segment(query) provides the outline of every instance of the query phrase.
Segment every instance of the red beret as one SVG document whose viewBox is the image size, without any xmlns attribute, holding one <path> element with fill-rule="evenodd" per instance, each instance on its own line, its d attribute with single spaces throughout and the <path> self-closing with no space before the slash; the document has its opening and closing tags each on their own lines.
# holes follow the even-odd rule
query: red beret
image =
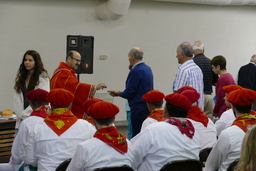
<svg viewBox="0 0 256 171">
<path fill-rule="evenodd" d="M 87 100 L 83 103 L 82 107 L 85 113 L 86 112 L 87 113 L 89 107 L 92 105 L 97 102 L 102 101 L 101 99 L 96 98 L 92 98 Z"/>
<path fill-rule="evenodd" d="M 191 90 L 198 91 L 196 89 L 190 86 L 184 86 L 180 88 L 175 92 L 179 94 L 183 91 L 186 90 Z"/>
<path fill-rule="evenodd" d="M 182 109 L 187 110 L 191 109 L 192 107 L 192 105 L 188 98 L 183 95 L 175 93 L 174 94 L 170 94 L 166 96 L 165 97 L 166 102 Z"/>
<path fill-rule="evenodd" d="M 189 99 L 192 104 L 196 102 L 197 102 L 200 97 L 200 95 L 197 91 L 191 90 L 185 90 L 183 91 L 179 94 L 183 95 Z"/>
<path fill-rule="evenodd" d="M 37 89 L 35 89 L 27 93 L 26 96 L 29 100 L 34 101 L 48 101 L 46 100 L 46 96 L 48 93 L 47 91 L 39 88 Z"/>
<path fill-rule="evenodd" d="M 74 96 L 74 94 L 68 90 L 59 88 L 55 89 L 54 89 L 49 92 L 46 97 L 46 100 L 52 104 L 53 106 L 60 107 L 65 107 L 69 105 L 70 105 L 73 100 Z"/>
<path fill-rule="evenodd" d="M 256 91 L 250 90 L 251 89 L 242 88 L 240 89 L 238 89 L 230 92 L 227 96 L 227 101 L 234 105 L 239 106 L 247 106 L 251 105 L 256 98 Z"/>
<path fill-rule="evenodd" d="M 155 90 L 151 90 L 153 91 L 150 91 L 146 93 L 142 96 L 142 99 L 150 103 L 153 103 L 163 101 L 163 99 L 165 96 L 162 92 Z"/>
<path fill-rule="evenodd" d="M 226 92 L 224 93 L 228 94 L 232 91 L 242 88 L 241 86 L 237 85 L 228 85 L 221 88 Z"/>
<path fill-rule="evenodd" d="M 119 108 L 115 105 L 109 102 L 104 101 L 100 101 L 100 102 L 95 103 L 89 107 L 88 112 L 88 113 L 92 118 L 97 119 L 111 118 L 115 116 L 115 115 L 119 113 Z"/>
</svg>

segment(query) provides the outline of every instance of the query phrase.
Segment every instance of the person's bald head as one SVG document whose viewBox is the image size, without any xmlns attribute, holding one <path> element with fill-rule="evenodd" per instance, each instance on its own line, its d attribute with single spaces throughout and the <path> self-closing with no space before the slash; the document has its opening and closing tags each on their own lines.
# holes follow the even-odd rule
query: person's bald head
<svg viewBox="0 0 256 171">
<path fill-rule="evenodd" d="M 129 52 L 128 56 L 132 56 L 136 59 L 142 60 L 143 58 L 143 54 L 144 54 L 141 48 L 137 47 L 133 47 L 135 48 L 132 48 Z"/>
<path fill-rule="evenodd" d="M 256 54 L 252 56 L 250 61 L 256 64 Z"/>
<path fill-rule="evenodd" d="M 66 64 L 68 65 L 75 70 L 77 70 L 81 62 L 81 56 L 79 52 L 72 50 L 73 51 L 69 51 L 66 56 Z"/>
</svg>

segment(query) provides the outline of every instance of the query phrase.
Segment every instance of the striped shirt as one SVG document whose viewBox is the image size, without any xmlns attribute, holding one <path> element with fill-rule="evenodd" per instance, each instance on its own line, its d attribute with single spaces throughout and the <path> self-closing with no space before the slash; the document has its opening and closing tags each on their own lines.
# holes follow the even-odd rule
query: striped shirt
<svg viewBox="0 0 256 171">
<path fill-rule="evenodd" d="M 180 88 L 184 86 L 190 86 L 194 88 L 200 93 L 200 97 L 198 101 L 198 106 L 204 109 L 204 94 L 203 89 L 204 91 L 203 75 L 201 69 L 194 63 L 193 59 L 189 60 L 188 60 L 182 64 L 178 67 L 178 71 L 176 75 L 175 79 L 173 83 L 173 91 L 176 91 Z"/>
</svg>

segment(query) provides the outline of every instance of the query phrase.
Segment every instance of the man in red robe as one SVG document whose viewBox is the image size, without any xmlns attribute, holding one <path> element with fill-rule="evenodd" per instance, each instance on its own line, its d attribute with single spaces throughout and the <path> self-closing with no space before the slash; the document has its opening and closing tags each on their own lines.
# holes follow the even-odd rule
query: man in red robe
<svg viewBox="0 0 256 171">
<path fill-rule="evenodd" d="M 75 74 L 77 69 L 81 62 L 81 55 L 76 51 L 71 51 L 67 53 L 66 58 L 66 62 L 61 62 L 57 69 L 54 72 L 50 83 L 51 89 L 62 88 L 66 89 L 70 91 L 74 94 L 74 99 L 72 104 L 71 109 L 70 109 L 75 116 L 80 119 L 83 118 L 84 112 L 82 108 L 82 104 L 88 99 L 94 97 L 95 91 L 101 89 L 106 88 L 106 86 L 104 83 L 100 83 L 97 85 L 93 85 L 79 82 Z"/>
</svg>

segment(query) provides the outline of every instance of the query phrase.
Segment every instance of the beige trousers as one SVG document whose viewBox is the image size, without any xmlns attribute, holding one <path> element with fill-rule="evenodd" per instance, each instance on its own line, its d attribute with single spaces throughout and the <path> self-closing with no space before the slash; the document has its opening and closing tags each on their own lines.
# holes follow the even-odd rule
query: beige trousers
<svg viewBox="0 0 256 171">
<path fill-rule="evenodd" d="M 207 116 L 212 120 L 213 120 L 213 111 L 214 103 L 212 95 L 206 95 L 205 93 L 204 98 L 204 111 Z"/>
</svg>

